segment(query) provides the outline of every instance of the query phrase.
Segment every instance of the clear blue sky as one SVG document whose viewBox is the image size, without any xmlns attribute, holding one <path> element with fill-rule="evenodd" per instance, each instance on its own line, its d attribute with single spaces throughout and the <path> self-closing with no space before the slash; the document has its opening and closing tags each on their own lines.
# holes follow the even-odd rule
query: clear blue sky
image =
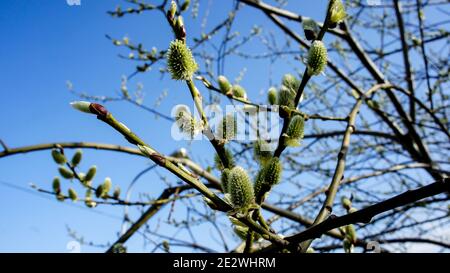
<svg viewBox="0 0 450 273">
<path fill-rule="evenodd" d="M 118 53 L 127 54 L 125 50 L 115 47 L 105 37 L 105 33 L 118 38 L 128 36 L 132 41 L 142 42 L 148 48 L 155 46 L 159 49 L 166 48 L 173 35 L 159 13 L 149 13 L 139 16 L 128 16 L 122 19 L 111 18 L 106 12 L 113 9 L 119 4 L 126 6 L 125 1 L 81 0 L 81 6 L 68 6 L 65 0 L 7 0 L 2 2 L 0 13 L 0 32 L 3 38 L 0 44 L 0 76 L 1 80 L 0 137 L 11 147 L 59 141 L 88 141 L 127 145 L 126 141 L 109 128 L 91 117 L 72 110 L 68 104 L 77 98 L 67 91 L 66 81 L 70 80 L 74 85 L 75 89 L 93 94 L 114 95 L 119 91 L 121 76 L 130 74 L 134 69 L 135 63 L 117 58 Z M 57 169 L 48 152 L 38 152 L 30 154 L 13 156 L 0 160 L 0 251 L 65 252 L 67 243 L 71 240 L 66 231 L 67 225 L 89 240 L 104 243 L 115 239 L 121 223 L 122 208 L 99 207 L 93 210 L 86 209 L 83 204 L 58 203 L 53 197 L 26 191 L 30 182 L 44 188 L 50 188 L 51 179 L 57 174 Z M 156 120 L 146 112 L 122 103 L 111 103 L 107 106 L 130 127 L 164 153 L 168 153 L 187 144 L 170 140 L 170 123 Z M 85 151 L 82 167 L 86 169 L 92 164 L 98 165 L 98 179 L 110 176 L 114 184 L 125 186 L 138 172 L 147 166 L 147 161 L 129 156 L 107 152 Z M 169 90 L 169 94 L 158 110 L 169 114 L 173 104 L 190 102 L 185 88 L 167 79 L 160 81 L 160 73 L 156 70 L 137 77 L 128 85 L 131 90 L 140 81 L 147 95 L 145 103 L 152 106 L 163 90 Z M 248 74 L 243 83 L 249 88 L 257 90 L 267 89 L 269 82 L 257 80 L 262 75 L 268 75 L 265 62 L 260 71 L 254 70 Z M 148 174 L 138 191 L 144 191 L 156 197 L 160 192 L 163 185 L 156 174 Z M 215 6 L 207 24 L 207 28 L 224 19 L 232 1 L 215 1 Z M 264 18 L 247 7 L 236 23 L 236 28 L 249 32 L 254 20 Z M 225 69 L 230 78 L 237 77 L 240 70 L 250 65 L 240 60 L 231 61 Z M 187 22 L 190 34 L 200 32 L 200 19 L 194 22 L 188 17 Z M 142 251 L 141 238 L 135 238 L 128 245 L 131 251 Z M 204 162 L 212 158 L 201 158 L 201 148 L 208 152 L 211 147 L 200 144 L 196 148 L 197 158 Z M 204 14 L 207 1 L 201 1 L 200 16 Z M 83 246 L 82 251 L 99 251 L 103 250 Z M 313 8 L 306 7 L 305 12 L 312 12 Z M 279 71 L 278 76 L 287 71 Z"/>
<path fill-rule="evenodd" d="M 113 96 L 119 92 L 121 77 L 134 71 L 135 63 L 117 57 L 118 53 L 128 54 L 126 50 L 113 46 L 104 34 L 119 38 L 127 36 L 134 42 L 141 42 L 148 48 L 155 46 L 159 49 L 165 49 L 173 36 L 160 13 L 149 13 L 139 16 L 131 15 L 121 19 L 112 18 L 105 13 L 120 4 L 127 7 L 125 1 L 111 0 L 81 0 L 81 6 L 68 6 L 65 0 L 3 0 L 0 12 L 0 31 L 2 38 L 0 45 L 0 77 L 1 81 L 0 136 L 10 147 L 61 141 L 87 141 L 128 145 L 124 139 L 111 129 L 90 116 L 81 114 L 70 108 L 69 102 L 78 99 L 67 91 L 66 81 L 70 80 L 74 85 L 75 89 L 93 94 Z M 0 160 L 0 251 L 35 252 L 67 252 L 66 245 L 72 239 L 68 236 L 66 225 L 75 230 L 87 240 L 101 243 L 112 242 L 120 229 L 122 208 L 100 206 L 93 210 L 85 208 L 83 204 L 58 203 L 54 198 L 24 190 L 30 182 L 44 188 L 50 188 L 52 179 L 57 173 L 57 168 L 50 156 L 50 151 L 8 157 Z M 186 146 L 186 142 L 174 142 L 170 137 L 170 124 L 132 106 L 121 103 L 110 103 L 106 106 L 131 128 L 163 153 L 170 153 L 178 147 Z M 83 169 L 95 163 L 98 167 L 98 178 L 111 177 L 114 184 L 119 184 L 124 188 L 134 176 L 148 165 L 148 161 L 127 155 L 101 151 L 84 151 Z M 172 106 L 179 103 L 190 103 L 190 98 L 185 87 L 168 79 L 161 80 L 157 66 L 153 71 L 136 77 L 128 85 L 132 90 L 138 82 L 143 83 L 146 96 L 145 104 L 152 106 L 164 89 L 170 92 L 158 109 L 169 115 Z M 251 67 L 242 84 L 255 93 L 249 95 L 257 99 L 257 93 L 270 87 L 268 61 L 244 61 L 232 57 L 224 72 L 231 78 L 235 78 L 244 67 Z M 238 18 L 234 29 L 248 31 L 256 23 L 266 22 L 267 26 L 273 26 L 259 13 L 246 6 Z M 146 192 L 155 197 L 159 195 L 164 185 L 157 174 L 168 175 L 172 183 L 177 181 L 161 169 L 158 173 L 148 174 L 136 190 Z M 298 10 L 311 17 L 321 20 L 326 0 L 290 4 L 291 9 Z M 233 1 L 214 1 L 214 7 L 207 23 L 207 30 L 217 22 L 223 20 Z M 210 162 L 211 158 L 201 156 L 211 151 L 210 145 L 194 144 L 196 159 L 203 163 Z M 287 67 L 276 64 L 272 66 L 274 79 L 279 79 L 283 73 L 292 72 L 303 65 Z M 200 20 L 186 19 L 189 35 L 201 33 Z M 149 250 L 143 247 L 141 238 L 137 236 L 127 244 L 130 251 Z M 204 13 L 208 1 L 201 1 L 200 19 Z M 102 251 L 102 249 L 83 246 L 81 251 Z M 162 218 L 167 217 L 167 212 L 162 212 Z M 282 38 L 276 30 L 276 37 Z M 131 215 L 136 219 L 136 212 Z"/>
</svg>

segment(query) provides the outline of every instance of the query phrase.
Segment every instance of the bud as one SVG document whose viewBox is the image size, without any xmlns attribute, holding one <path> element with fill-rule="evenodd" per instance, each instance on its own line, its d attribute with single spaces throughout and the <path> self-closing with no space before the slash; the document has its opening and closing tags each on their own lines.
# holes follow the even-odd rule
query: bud
<svg viewBox="0 0 450 273">
<path fill-rule="evenodd" d="M 324 71 L 327 64 L 327 50 L 323 42 L 317 40 L 312 43 L 308 53 L 307 64 L 308 70 L 307 72 L 309 76 L 322 74 L 321 73 Z"/>
<path fill-rule="evenodd" d="M 351 207 L 348 211 L 348 213 L 353 213 L 357 211 L 357 209 L 353 207 Z"/>
<path fill-rule="evenodd" d="M 282 165 L 280 159 L 277 157 L 273 157 L 267 164 L 264 168 L 265 170 L 265 181 L 269 186 L 273 186 L 279 182 L 281 178 L 282 170 Z"/>
<path fill-rule="evenodd" d="M 357 238 L 356 233 L 356 231 L 353 225 L 352 224 L 345 226 L 345 230 L 346 236 L 352 244 L 356 243 Z"/>
<path fill-rule="evenodd" d="M 91 103 L 90 102 L 82 101 L 73 101 L 75 102 L 71 102 L 70 104 L 73 108 L 82 112 L 92 114 L 91 110 L 90 112 L 90 107 Z"/>
<path fill-rule="evenodd" d="M 71 163 L 72 166 L 75 167 L 81 162 L 82 156 L 82 151 L 81 149 L 77 149 L 75 153 L 72 158 Z"/>
<path fill-rule="evenodd" d="M 167 14 L 169 19 L 172 20 L 173 20 L 177 11 L 177 6 L 176 2 L 172 0 L 170 6 L 170 7 Z"/>
<path fill-rule="evenodd" d="M 300 141 L 303 139 L 304 135 L 304 118 L 300 115 L 295 115 L 291 120 L 288 127 L 286 134 L 284 134 L 285 138 L 285 145 L 294 147 L 300 145 Z"/>
<path fill-rule="evenodd" d="M 227 93 L 231 92 L 232 88 L 232 86 L 226 77 L 221 75 L 221 76 L 218 77 L 218 82 L 220 90 L 223 94 L 227 94 Z"/>
<path fill-rule="evenodd" d="M 111 190 L 112 184 L 111 179 L 108 177 L 106 177 L 103 184 L 103 192 L 102 196 L 104 196 L 108 195 L 110 190 Z"/>
<path fill-rule="evenodd" d="M 120 187 L 118 186 L 116 186 L 113 193 L 113 197 L 116 199 L 119 199 L 121 191 Z"/>
<path fill-rule="evenodd" d="M 172 41 L 169 47 L 167 55 L 167 59 L 168 69 L 173 79 L 178 80 L 190 80 L 195 72 L 198 70 L 198 66 L 194 58 L 190 49 L 186 45 L 183 41 L 179 40 L 174 40 L 176 41 Z"/>
<path fill-rule="evenodd" d="M 73 201 L 77 201 L 78 199 L 77 193 L 76 193 L 74 189 L 70 188 L 69 187 L 68 194 L 69 198 Z"/>
<path fill-rule="evenodd" d="M 272 153 L 271 148 L 269 143 L 262 139 L 258 139 L 258 140 L 254 142 L 254 155 L 257 160 L 262 164 L 264 165 L 272 157 Z"/>
<path fill-rule="evenodd" d="M 315 252 L 314 248 L 310 247 L 309 247 L 306 252 L 307 253 L 315 253 Z"/>
<path fill-rule="evenodd" d="M 222 173 L 221 180 L 221 185 L 223 193 L 228 193 L 228 182 L 230 171 L 228 168 L 225 168 Z"/>
<path fill-rule="evenodd" d="M 185 0 L 180 9 L 182 11 L 184 11 L 188 9 L 190 4 L 190 0 Z"/>
<path fill-rule="evenodd" d="M 84 180 L 87 181 L 92 181 L 96 173 L 97 169 L 96 165 L 93 165 L 88 171 L 86 175 Z"/>
<path fill-rule="evenodd" d="M 346 238 L 343 241 L 343 247 L 346 253 L 352 253 L 353 251 L 354 246 L 353 245 L 349 240 L 350 239 Z"/>
<path fill-rule="evenodd" d="M 344 20 L 346 16 L 346 13 L 345 8 L 341 0 L 331 0 L 330 3 L 330 11 L 329 9 L 330 15 L 329 19 L 331 25 L 337 24 Z"/>
<path fill-rule="evenodd" d="M 175 21 L 175 26 L 178 32 L 179 30 L 181 34 L 184 30 L 184 21 L 182 16 L 178 16 L 176 22 Z"/>
<path fill-rule="evenodd" d="M 349 198 L 343 197 L 342 196 L 341 202 L 344 208 L 348 211 L 349 211 L 352 206 L 352 202 Z"/>
<path fill-rule="evenodd" d="M 240 226 L 235 226 L 233 230 L 234 230 L 235 234 L 241 239 L 245 241 L 247 239 L 248 229 L 249 231 L 248 227 Z"/>
<path fill-rule="evenodd" d="M 101 184 L 96 188 L 95 194 L 97 198 L 103 198 L 104 186 L 105 185 Z"/>
<path fill-rule="evenodd" d="M 53 149 L 51 153 L 52 157 L 55 162 L 56 163 L 60 165 L 65 164 L 67 160 L 66 159 L 66 158 L 61 152 L 56 149 Z"/>
<path fill-rule="evenodd" d="M 276 89 L 277 88 L 271 87 L 268 91 L 268 95 L 267 100 L 268 98 L 268 102 L 270 105 L 274 105 L 277 104 L 277 99 L 278 93 Z"/>
<path fill-rule="evenodd" d="M 308 41 L 309 40 L 313 40 L 317 39 L 317 36 L 320 30 L 319 27 L 315 21 L 310 18 L 304 17 L 302 21 L 302 23 L 305 35 Z"/>
<path fill-rule="evenodd" d="M 237 134 L 237 124 L 236 117 L 231 114 L 224 117 L 221 122 L 221 126 L 218 128 L 218 132 L 219 138 L 222 138 L 227 141 L 234 139 Z"/>
<path fill-rule="evenodd" d="M 216 210 L 218 209 L 217 205 L 210 199 L 204 196 L 202 197 L 204 201 L 211 209 Z"/>
<path fill-rule="evenodd" d="M 247 99 L 247 97 L 245 89 L 241 86 L 236 84 L 237 85 L 233 85 L 232 89 L 232 93 L 234 97 L 238 98 Z"/>
<path fill-rule="evenodd" d="M 59 167 L 58 170 L 61 175 L 62 176 L 67 179 L 71 179 L 74 178 L 74 173 L 70 170 L 69 170 L 64 167 Z"/>
<path fill-rule="evenodd" d="M 61 192 L 60 183 L 60 179 L 57 177 L 56 176 L 53 180 L 52 185 L 53 191 L 58 194 Z"/>
<path fill-rule="evenodd" d="M 278 93 L 278 104 L 281 106 L 286 106 L 292 108 L 294 108 L 294 105 L 295 93 L 293 92 L 287 87 L 283 85 L 282 85 L 279 92 Z"/>
<path fill-rule="evenodd" d="M 248 175 L 246 171 L 241 167 L 237 166 L 232 169 L 229 175 L 228 184 L 229 192 L 231 196 L 231 200 L 235 208 L 244 208 L 249 206 L 254 200 L 254 194 L 252 184 Z"/>
</svg>

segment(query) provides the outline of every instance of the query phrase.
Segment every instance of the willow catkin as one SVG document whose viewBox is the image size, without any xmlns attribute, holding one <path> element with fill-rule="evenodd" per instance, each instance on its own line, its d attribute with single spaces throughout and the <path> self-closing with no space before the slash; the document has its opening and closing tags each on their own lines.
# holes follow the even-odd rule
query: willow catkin
<svg viewBox="0 0 450 273">
<path fill-rule="evenodd" d="M 169 47 L 167 55 L 167 61 L 168 69 L 173 79 L 178 80 L 190 80 L 195 72 L 198 70 L 198 66 L 194 58 L 190 49 L 186 45 L 183 41 L 179 40 L 174 40 L 176 41 L 172 41 Z"/>
<path fill-rule="evenodd" d="M 242 167 L 236 166 L 231 171 L 229 175 L 228 183 L 228 187 L 231 198 L 232 203 L 235 208 L 244 208 L 249 206 L 253 202 L 254 198 L 254 193 L 252 184 L 248 175 L 246 171 Z"/>
<path fill-rule="evenodd" d="M 312 43 L 310 48 L 308 52 L 307 65 L 308 69 L 307 71 L 310 76 L 314 75 L 318 75 L 322 73 L 324 71 L 327 64 L 327 60 L 328 56 L 327 50 L 323 42 L 317 40 Z"/>
</svg>

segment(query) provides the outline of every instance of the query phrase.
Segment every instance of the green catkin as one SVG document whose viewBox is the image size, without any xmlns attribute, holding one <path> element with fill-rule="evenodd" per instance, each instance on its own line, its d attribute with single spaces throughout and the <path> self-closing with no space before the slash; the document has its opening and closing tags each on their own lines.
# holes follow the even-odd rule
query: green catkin
<svg viewBox="0 0 450 273">
<path fill-rule="evenodd" d="M 102 184 L 100 184 L 96 189 L 95 194 L 97 198 L 99 198 L 103 197 L 104 188 L 103 190 L 104 185 Z"/>
<path fill-rule="evenodd" d="M 69 188 L 68 193 L 69 198 L 73 201 L 74 201 L 74 202 L 78 200 L 78 198 L 77 194 L 75 190 L 71 188 Z"/>
<path fill-rule="evenodd" d="M 232 205 L 236 208 L 245 208 L 252 204 L 254 200 L 254 196 L 253 187 L 249 177 L 246 171 L 241 167 L 237 166 L 232 169 L 229 176 L 228 183 L 229 192 L 231 196 Z"/>
<path fill-rule="evenodd" d="M 71 164 L 74 168 L 75 167 L 81 162 L 82 158 L 82 151 L 81 149 L 77 149 L 71 160 Z"/>
<path fill-rule="evenodd" d="M 286 87 L 292 92 L 296 93 L 300 85 L 300 82 L 294 75 L 290 74 L 285 74 L 283 77 L 282 81 L 282 85 Z"/>
<path fill-rule="evenodd" d="M 229 149 L 225 148 L 225 156 L 228 162 L 230 167 L 233 167 L 234 165 L 234 159 L 232 153 Z M 215 153 L 214 159 L 215 165 L 219 170 L 223 170 L 225 168 L 222 163 L 222 161 L 217 153 Z"/>
<path fill-rule="evenodd" d="M 271 187 L 275 185 L 280 182 L 281 178 L 282 170 L 282 164 L 279 158 L 277 157 L 273 157 L 267 164 L 264 168 L 265 170 L 265 177 L 264 181 Z"/>
<path fill-rule="evenodd" d="M 262 164 L 264 165 L 272 156 L 272 152 L 269 145 L 270 144 L 265 141 L 266 140 L 260 139 L 254 142 L 254 155 L 257 160 Z"/>
<path fill-rule="evenodd" d="M 291 120 L 288 127 L 285 137 L 285 143 L 287 146 L 291 146 L 293 147 L 298 146 L 300 145 L 300 141 L 303 139 L 304 135 L 304 120 L 303 116 L 299 115 L 295 115 Z"/>
<path fill-rule="evenodd" d="M 105 179 L 103 185 L 103 196 L 107 195 L 111 189 L 112 187 L 112 183 L 110 178 L 108 177 L 106 178 Z"/>
<path fill-rule="evenodd" d="M 290 108 L 294 108 L 294 104 L 295 94 L 292 90 L 287 87 L 283 85 L 282 85 L 278 93 L 278 104 L 281 106 L 286 106 Z"/>
<path fill-rule="evenodd" d="M 186 106 L 180 105 L 182 106 L 178 106 L 175 112 L 175 117 L 176 123 L 180 131 L 181 132 L 192 138 L 194 137 L 197 132 L 199 128 L 196 121 L 192 116 Z"/>
<path fill-rule="evenodd" d="M 87 181 L 92 181 L 95 176 L 97 169 L 97 168 L 94 164 L 88 171 L 86 175 L 84 180 Z"/>
<path fill-rule="evenodd" d="M 182 40 L 176 40 L 172 41 L 169 47 L 167 55 L 167 59 L 168 69 L 173 79 L 178 80 L 191 80 L 192 76 L 198 70 L 198 66 L 194 58 L 190 49 L 186 45 Z"/>
<path fill-rule="evenodd" d="M 59 194 L 61 191 L 60 183 L 60 179 L 57 177 L 56 176 L 53 180 L 52 185 L 53 192 Z"/>
<path fill-rule="evenodd" d="M 218 77 L 218 82 L 220 90 L 223 94 L 226 94 L 232 91 L 232 86 L 226 77 L 221 75 L 221 76 Z"/>
<path fill-rule="evenodd" d="M 219 128 L 219 134 L 220 138 L 222 138 L 227 141 L 231 140 L 236 137 L 237 131 L 237 123 L 236 118 L 235 116 L 230 114 L 224 117 L 221 122 L 221 126 Z"/>
<path fill-rule="evenodd" d="M 70 170 L 66 169 L 68 168 L 63 167 L 59 167 L 58 170 L 61 176 L 67 179 L 71 179 L 74 178 L 74 173 Z"/>
<path fill-rule="evenodd" d="M 56 149 L 53 149 L 51 153 L 52 157 L 55 162 L 56 163 L 60 165 L 65 164 L 67 162 L 66 158 L 61 152 Z"/>
<path fill-rule="evenodd" d="M 229 192 L 228 187 L 228 181 L 230 173 L 230 170 L 227 168 L 225 168 L 222 173 L 221 178 L 221 186 L 224 194 Z"/>
<path fill-rule="evenodd" d="M 330 18 L 329 16 L 330 24 L 332 25 L 340 23 L 341 21 L 345 19 L 346 15 L 345 7 L 344 6 L 341 0 L 331 0 L 330 3 Z"/>
<path fill-rule="evenodd" d="M 277 88 L 271 87 L 268 91 L 267 99 L 269 104 L 272 105 L 276 105 L 277 103 L 277 99 L 278 93 L 276 89 Z"/>
<path fill-rule="evenodd" d="M 308 71 L 307 71 L 309 76 L 318 75 L 322 73 L 324 71 L 327 64 L 327 50 L 323 42 L 317 40 L 312 43 L 308 53 L 307 63 Z"/>
<path fill-rule="evenodd" d="M 234 97 L 239 98 L 246 99 L 247 97 L 245 89 L 241 86 L 236 84 L 237 85 L 233 85 L 232 89 L 232 93 Z"/>
<path fill-rule="evenodd" d="M 256 199 L 257 203 L 258 202 L 263 199 L 263 197 L 264 193 L 262 192 L 264 189 L 266 184 L 265 181 L 265 168 L 261 168 L 255 177 L 254 188 L 254 192 Z"/>
</svg>

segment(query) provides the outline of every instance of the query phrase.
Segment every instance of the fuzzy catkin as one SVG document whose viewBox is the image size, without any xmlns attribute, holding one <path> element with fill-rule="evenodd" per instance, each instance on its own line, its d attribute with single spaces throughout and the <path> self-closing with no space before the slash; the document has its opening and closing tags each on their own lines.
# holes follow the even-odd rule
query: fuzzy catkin
<svg viewBox="0 0 450 273">
<path fill-rule="evenodd" d="M 228 183 L 228 187 L 231 198 L 232 203 L 235 208 L 244 208 L 249 206 L 253 202 L 254 198 L 254 193 L 252 184 L 248 175 L 246 171 L 241 167 L 237 166 L 232 169 L 229 176 Z"/>
<path fill-rule="evenodd" d="M 322 41 L 317 40 L 312 43 L 310 48 L 308 52 L 307 65 L 308 69 L 308 73 L 310 76 L 314 75 L 318 75 L 322 73 L 324 71 L 327 64 L 327 58 L 328 52 L 327 54 L 327 49 Z"/>
<path fill-rule="evenodd" d="M 168 69 L 173 79 L 178 80 L 190 80 L 195 72 L 198 70 L 198 66 L 194 58 L 190 49 L 186 45 L 183 41 L 179 40 L 174 40 L 176 41 L 172 41 L 169 47 L 167 55 L 167 59 Z"/>
</svg>

